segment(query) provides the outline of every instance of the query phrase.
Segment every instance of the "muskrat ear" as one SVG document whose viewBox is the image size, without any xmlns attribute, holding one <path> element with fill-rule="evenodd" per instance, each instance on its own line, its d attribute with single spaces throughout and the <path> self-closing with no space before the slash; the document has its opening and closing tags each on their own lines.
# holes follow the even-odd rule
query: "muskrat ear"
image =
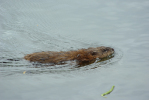
<svg viewBox="0 0 149 100">
<path fill-rule="evenodd" d="M 95 55 L 97 55 L 97 53 L 98 52 L 94 51 L 90 54 Z"/>
</svg>

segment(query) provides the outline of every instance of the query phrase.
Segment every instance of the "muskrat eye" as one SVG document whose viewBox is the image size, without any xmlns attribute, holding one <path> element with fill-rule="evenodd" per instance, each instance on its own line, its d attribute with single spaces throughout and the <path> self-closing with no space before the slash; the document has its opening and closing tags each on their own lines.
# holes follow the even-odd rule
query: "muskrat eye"
<svg viewBox="0 0 149 100">
<path fill-rule="evenodd" d="M 106 52 L 108 50 L 106 49 L 102 49 L 102 52 Z"/>
<path fill-rule="evenodd" d="M 94 51 L 90 54 L 94 55 L 97 55 L 97 52 Z"/>
</svg>

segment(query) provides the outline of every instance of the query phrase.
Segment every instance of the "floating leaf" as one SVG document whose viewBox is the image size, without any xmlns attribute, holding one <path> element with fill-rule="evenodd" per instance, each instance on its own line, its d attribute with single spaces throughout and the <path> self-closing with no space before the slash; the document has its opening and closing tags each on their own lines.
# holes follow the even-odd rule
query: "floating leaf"
<svg viewBox="0 0 149 100">
<path fill-rule="evenodd" d="M 27 72 L 25 71 L 22 73 L 25 74 Z"/>
<path fill-rule="evenodd" d="M 104 97 L 106 98 L 105 95 L 110 94 L 113 90 L 115 86 L 111 86 L 113 87 L 107 92 L 100 95 Z"/>
</svg>

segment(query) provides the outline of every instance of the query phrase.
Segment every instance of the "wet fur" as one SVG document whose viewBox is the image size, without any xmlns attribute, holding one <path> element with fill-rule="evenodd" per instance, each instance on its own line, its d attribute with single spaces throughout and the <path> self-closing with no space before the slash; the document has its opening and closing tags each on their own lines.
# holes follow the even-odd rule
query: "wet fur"
<svg viewBox="0 0 149 100">
<path fill-rule="evenodd" d="M 54 51 L 40 52 L 29 54 L 24 57 L 24 59 L 29 60 L 31 62 L 47 63 L 61 64 L 62 63 L 66 61 L 70 61 L 75 60 L 79 63 L 77 64 L 83 64 L 81 63 L 89 62 L 95 60 L 97 59 L 95 58 L 97 58 L 101 59 L 106 57 L 114 53 L 114 49 L 109 47 L 107 47 L 101 46 L 103 47 L 91 48 L 85 49 L 81 49 L 74 51 L 64 51 L 56 52 Z"/>
</svg>

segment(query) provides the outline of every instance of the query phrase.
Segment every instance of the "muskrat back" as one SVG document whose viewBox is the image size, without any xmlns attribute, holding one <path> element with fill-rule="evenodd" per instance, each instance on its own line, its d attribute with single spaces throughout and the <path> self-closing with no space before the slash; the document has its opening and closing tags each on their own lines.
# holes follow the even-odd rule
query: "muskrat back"
<svg viewBox="0 0 149 100">
<path fill-rule="evenodd" d="M 31 62 L 47 63 L 61 64 L 59 63 L 67 61 L 75 60 L 79 63 L 77 64 L 80 64 L 84 62 L 89 62 L 96 59 L 97 58 L 101 59 L 107 57 L 112 54 L 114 53 L 114 49 L 113 48 L 101 46 L 102 47 L 97 47 L 95 48 L 91 47 L 87 49 L 81 49 L 73 51 L 62 51 L 58 52 L 52 51 L 42 52 L 38 52 L 26 55 L 24 58 L 25 59 Z"/>
</svg>

